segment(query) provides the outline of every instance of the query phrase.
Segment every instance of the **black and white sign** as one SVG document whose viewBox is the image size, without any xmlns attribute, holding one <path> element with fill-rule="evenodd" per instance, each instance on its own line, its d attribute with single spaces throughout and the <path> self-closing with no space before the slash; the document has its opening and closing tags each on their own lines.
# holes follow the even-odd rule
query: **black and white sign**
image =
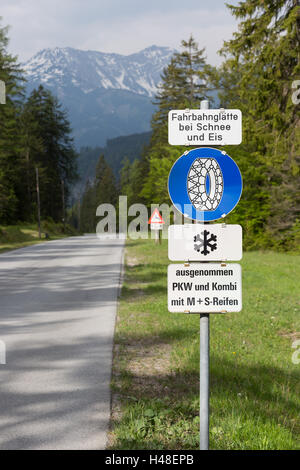
<svg viewBox="0 0 300 470">
<path fill-rule="evenodd" d="M 241 268 L 239 264 L 220 264 L 216 263 L 200 264 L 194 263 L 189 265 L 177 264 L 168 265 L 168 308 L 169 312 L 195 313 L 215 313 L 238 312 L 242 310 L 242 293 Z"/>
<path fill-rule="evenodd" d="M 242 141 L 242 114 L 240 110 L 236 109 L 194 109 L 192 110 L 171 110 L 168 115 L 168 140 L 170 145 L 190 145 L 194 146 L 201 145 L 239 145 Z"/>
<path fill-rule="evenodd" d="M 168 251 L 169 259 L 173 261 L 223 261 L 232 260 L 236 261 L 242 259 L 242 227 L 239 225 L 213 224 L 208 225 L 200 224 L 185 224 L 183 225 L 171 225 L 168 229 Z"/>
</svg>

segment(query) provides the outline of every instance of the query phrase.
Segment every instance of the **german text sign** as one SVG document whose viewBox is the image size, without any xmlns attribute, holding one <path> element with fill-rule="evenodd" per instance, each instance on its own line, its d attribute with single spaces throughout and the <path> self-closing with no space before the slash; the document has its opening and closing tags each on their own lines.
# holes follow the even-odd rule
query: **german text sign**
<svg viewBox="0 0 300 470">
<path fill-rule="evenodd" d="M 201 224 L 184 224 L 182 225 L 171 225 L 168 229 L 168 251 L 169 259 L 173 261 L 223 261 L 232 260 L 236 261 L 242 259 L 242 228 L 240 225 L 214 224 L 207 225 Z"/>
<path fill-rule="evenodd" d="M 182 264 L 173 264 L 168 266 L 168 308 L 169 312 L 195 313 L 215 313 L 238 312 L 242 310 L 242 293 L 241 268 L 239 264 L 220 264 L 216 263 L 200 264 L 194 263 L 187 266 Z"/>
<path fill-rule="evenodd" d="M 204 110 L 196 109 L 191 110 L 171 110 L 168 115 L 168 140 L 170 145 L 190 145 L 194 146 L 201 145 L 239 145 L 242 141 L 242 114 L 240 110 L 236 109 L 208 109 Z"/>
</svg>

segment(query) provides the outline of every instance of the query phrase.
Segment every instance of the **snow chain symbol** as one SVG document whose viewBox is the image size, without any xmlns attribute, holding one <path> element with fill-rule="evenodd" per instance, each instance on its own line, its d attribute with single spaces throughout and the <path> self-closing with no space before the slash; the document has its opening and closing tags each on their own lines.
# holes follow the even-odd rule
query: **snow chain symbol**
<svg viewBox="0 0 300 470">
<path fill-rule="evenodd" d="M 211 234 L 209 238 L 210 231 L 204 230 L 205 231 L 201 232 L 202 237 L 199 235 L 194 236 L 194 250 L 198 252 L 200 252 L 206 256 L 208 254 L 213 251 L 217 249 L 217 236 L 213 234 Z M 201 248 L 203 248 L 202 252 Z"/>
<path fill-rule="evenodd" d="M 220 166 L 214 158 L 197 158 L 193 163 L 189 171 L 187 179 L 187 191 L 191 202 L 197 210 L 208 211 L 216 210 L 221 200 L 223 192 L 223 175 Z"/>
</svg>

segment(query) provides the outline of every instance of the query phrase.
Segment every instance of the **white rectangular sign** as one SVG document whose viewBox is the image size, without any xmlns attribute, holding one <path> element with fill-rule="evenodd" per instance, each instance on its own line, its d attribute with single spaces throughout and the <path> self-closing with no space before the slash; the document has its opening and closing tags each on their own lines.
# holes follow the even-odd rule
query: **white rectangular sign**
<svg viewBox="0 0 300 470">
<path fill-rule="evenodd" d="M 189 265 L 177 264 L 172 264 L 168 266 L 168 312 L 197 313 L 215 313 L 238 312 L 242 310 L 242 293 L 241 266 L 238 264 L 202 264 L 194 263 Z"/>
<path fill-rule="evenodd" d="M 168 229 L 168 255 L 170 260 L 175 261 L 213 261 L 240 260 L 242 257 L 242 227 L 239 225 L 215 224 L 185 224 L 181 225 L 171 225 Z"/>
<path fill-rule="evenodd" d="M 194 109 L 190 110 L 171 110 L 168 115 L 168 141 L 170 145 L 189 145 L 193 146 L 202 145 L 239 145 L 242 141 L 242 114 L 240 110 L 236 109 Z"/>
<path fill-rule="evenodd" d="M 1 80 L 0 81 L 0 104 L 6 104 L 6 89 L 5 82 Z"/>
<path fill-rule="evenodd" d="M 150 225 L 150 229 L 153 230 L 162 230 L 163 226 L 163 224 L 161 223 L 151 223 Z"/>
</svg>

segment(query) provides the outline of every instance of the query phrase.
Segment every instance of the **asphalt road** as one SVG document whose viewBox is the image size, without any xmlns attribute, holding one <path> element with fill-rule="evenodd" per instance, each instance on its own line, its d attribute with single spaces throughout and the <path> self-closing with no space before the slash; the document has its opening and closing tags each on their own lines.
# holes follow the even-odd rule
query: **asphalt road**
<svg viewBox="0 0 300 470">
<path fill-rule="evenodd" d="M 6 364 L 0 364 L 0 449 L 105 449 L 110 409 L 110 383 L 113 337 L 123 249 L 123 240 L 100 240 L 93 236 L 84 236 L 49 242 L 0 255 L 0 343 L 6 345 Z"/>
</svg>

